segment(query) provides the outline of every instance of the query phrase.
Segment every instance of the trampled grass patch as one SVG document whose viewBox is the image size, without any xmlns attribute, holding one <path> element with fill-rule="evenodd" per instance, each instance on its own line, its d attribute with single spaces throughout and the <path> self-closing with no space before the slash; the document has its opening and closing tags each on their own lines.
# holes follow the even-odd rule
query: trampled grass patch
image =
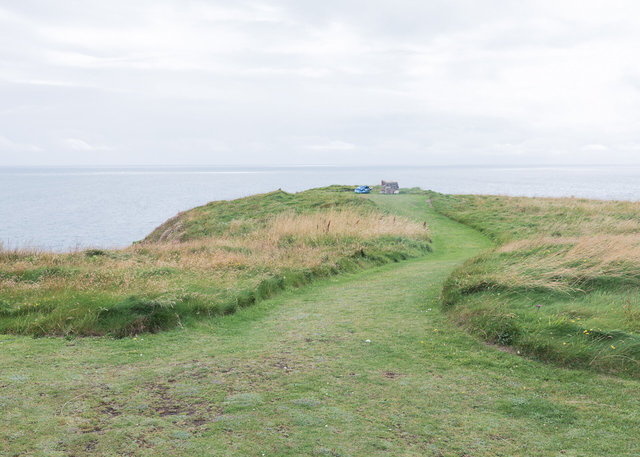
<svg viewBox="0 0 640 457">
<path fill-rule="evenodd" d="M 549 400 L 539 396 L 518 396 L 499 401 L 499 409 L 508 415 L 517 418 L 525 417 L 539 422 L 541 425 L 546 424 L 567 426 L 575 421 L 576 415 L 573 408 L 565 405 L 559 405 Z"/>
</svg>

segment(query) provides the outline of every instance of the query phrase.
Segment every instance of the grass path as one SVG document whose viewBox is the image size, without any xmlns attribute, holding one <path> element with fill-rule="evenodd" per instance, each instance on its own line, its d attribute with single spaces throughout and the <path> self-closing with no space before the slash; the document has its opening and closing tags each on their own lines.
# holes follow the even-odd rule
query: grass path
<svg viewBox="0 0 640 457">
<path fill-rule="evenodd" d="M 405 215 L 429 221 L 434 239 L 434 253 L 426 257 L 325 281 L 295 292 L 288 293 L 226 317 L 201 322 L 194 327 L 124 340 L 89 338 L 67 341 L 57 338 L 0 337 L 0 456 L 112 455 L 364 456 L 387 455 L 418 456 L 510 456 L 521 455 L 562 456 L 640 455 L 640 383 L 552 367 L 485 346 L 452 325 L 438 309 L 438 298 L 444 278 L 461 262 L 490 245 L 480 234 L 434 213 L 420 195 L 386 198 L 374 196 L 378 203 Z"/>
</svg>

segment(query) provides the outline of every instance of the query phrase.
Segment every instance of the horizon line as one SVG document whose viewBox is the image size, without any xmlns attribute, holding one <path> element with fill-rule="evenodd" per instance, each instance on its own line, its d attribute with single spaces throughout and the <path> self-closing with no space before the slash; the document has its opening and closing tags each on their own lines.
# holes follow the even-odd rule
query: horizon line
<svg viewBox="0 0 640 457">
<path fill-rule="evenodd" d="M 457 167 L 480 168 L 546 168 L 559 167 L 563 168 L 570 167 L 640 167 L 640 163 L 549 163 L 533 164 L 529 163 L 523 164 L 512 163 L 502 164 L 480 164 L 476 163 L 460 164 L 418 164 L 412 163 L 392 164 L 320 164 L 207 164 L 150 164 L 67 164 L 61 165 L 55 164 L 26 164 L 0 165 L 0 169 L 19 168 L 144 168 L 259 168 L 268 168 L 272 169 L 287 168 L 378 168 L 382 167 L 403 168 L 411 167 L 428 168 L 453 168 Z"/>
</svg>

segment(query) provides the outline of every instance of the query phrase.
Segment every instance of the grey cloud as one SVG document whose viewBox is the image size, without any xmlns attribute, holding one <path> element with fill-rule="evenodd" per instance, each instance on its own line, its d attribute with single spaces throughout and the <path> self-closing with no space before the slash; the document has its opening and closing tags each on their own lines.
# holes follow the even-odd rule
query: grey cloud
<svg viewBox="0 0 640 457">
<path fill-rule="evenodd" d="M 635 120 L 640 114 L 636 54 L 640 33 L 634 23 L 640 7 L 629 1 L 584 1 L 578 7 L 546 0 L 517 2 L 437 1 L 360 2 L 331 0 L 323 2 L 284 0 L 241 2 L 160 0 L 135 2 L 53 2 L 25 0 L 0 5 L 0 129 L 0 164 L 63 164 L 182 163 L 189 164 L 388 163 L 445 164 L 450 163 L 639 162 L 640 133 Z"/>
</svg>

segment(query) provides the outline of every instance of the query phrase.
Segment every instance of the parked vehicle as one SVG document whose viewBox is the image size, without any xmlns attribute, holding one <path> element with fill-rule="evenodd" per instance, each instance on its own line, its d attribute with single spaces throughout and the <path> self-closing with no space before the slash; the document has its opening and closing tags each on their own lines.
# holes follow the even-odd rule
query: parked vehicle
<svg viewBox="0 0 640 457">
<path fill-rule="evenodd" d="M 371 192 L 371 188 L 370 187 L 365 185 L 360 185 L 362 186 L 358 186 L 354 191 L 355 193 L 362 194 L 367 194 Z"/>
</svg>

